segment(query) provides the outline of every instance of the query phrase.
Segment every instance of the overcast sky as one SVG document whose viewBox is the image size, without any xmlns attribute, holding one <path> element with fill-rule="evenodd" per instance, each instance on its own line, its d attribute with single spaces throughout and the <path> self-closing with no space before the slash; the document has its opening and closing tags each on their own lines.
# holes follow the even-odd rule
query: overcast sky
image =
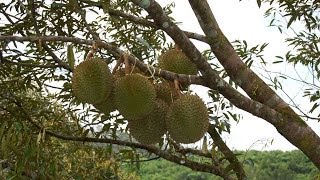
<svg viewBox="0 0 320 180">
<path fill-rule="evenodd" d="M 288 48 L 284 42 L 286 37 L 275 28 L 268 27 L 269 21 L 263 17 L 264 11 L 267 7 L 258 8 L 255 0 L 245 0 L 241 2 L 238 0 L 208 0 L 221 29 L 230 41 L 239 40 L 246 40 L 251 46 L 267 42 L 269 45 L 264 53 L 266 61 L 271 62 L 275 60 L 274 56 L 279 55 L 284 55 Z M 224 134 L 223 136 L 230 148 L 245 150 L 249 149 L 266 150 L 278 149 L 283 150 L 291 150 L 296 148 L 279 134 L 273 126 L 265 121 L 242 111 L 238 111 L 243 114 L 243 118 L 238 124 L 232 123 L 231 134 Z M 203 33 L 193 13 L 188 1 L 175 1 L 176 7 L 174 8 L 173 15 L 177 22 L 183 22 L 178 26 L 184 30 L 195 32 L 203 34 Z M 296 103 L 306 110 L 310 107 L 310 103 L 308 103 L 308 99 L 301 98 L 303 87 L 297 83 L 292 81 L 287 80 L 283 82 L 284 90 L 288 92 L 291 97 L 295 97 L 294 99 Z M 291 65 L 286 64 L 282 64 L 277 66 L 268 66 L 268 70 L 277 71 L 295 76 L 294 70 Z M 320 123 L 312 121 L 307 122 L 320 136 Z M 198 48 L 201 50 L 210 48 L 207 45 L 194 41 Z M 196 86 L 195 91 L 200 91 L 204 100 L 208 100 L 204 94 L 205 89 Z M 165 6 L 174 0 L 159 0 L 158 2 Z M 280 95 L 289 103 L 289 98 L 285 97 L 283 93 L 279 92 Z M 303 77 L 308 79 L 308 75 L 302 73 Z M 259 73 L 268 74 L 260 70 Z M 272 144 L 268 143 L 273 140 Z"/>
</svg>

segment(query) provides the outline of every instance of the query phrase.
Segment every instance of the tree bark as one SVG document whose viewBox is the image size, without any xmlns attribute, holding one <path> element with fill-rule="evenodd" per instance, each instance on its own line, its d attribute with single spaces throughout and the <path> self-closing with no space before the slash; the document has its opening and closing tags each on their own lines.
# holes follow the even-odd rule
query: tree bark
<svg viewBox="0 0 320 180">
<path fill-rule="evenodd" d="M 260 78 L 241 60 L 231 44 L 220 29 L 207 1 L 205 0 L 202 1 L 188 0 L 197 18 L 200 25 L 208 39 L 208 44 L 210 45 L 211 49 L 232 80 L 244 90 L 252 99 L 264 104 L 289 118 L 285 121 L 272 123 L 277 128 L 278 132 L 284 136 L 289 141 L 305 153 L 320 170 L 320 138 L 294 111 L 288 104 L 284 101 Z"/>
</svg>

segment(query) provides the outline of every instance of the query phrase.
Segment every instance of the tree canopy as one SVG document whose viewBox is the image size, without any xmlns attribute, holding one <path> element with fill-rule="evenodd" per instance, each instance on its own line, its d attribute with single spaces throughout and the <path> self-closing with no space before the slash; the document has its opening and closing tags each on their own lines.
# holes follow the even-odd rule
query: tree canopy
<svg viewBox="0 0 320 180">
<path fill-rule="evenodd" d="M 282 87 L 275 77 L 271 81 L 272 85 L 252 70 L 252 63 L 267 64 L 262 55 L 267 43 L 248 48 L 246 41 L 238 41 L 230 42 L 221 30 L 207 1 L 188 0 L 204 34 L 182 30 L 172 15 L 174 3 L 161 7 L 156 0 L 62 0 L 58 1 L 12 0 L 0 4 L 0 38 L 1 42 L 0 61 L 0 164 L 0 175 L 6 177 L 20 178 L 24 176 L 31 178 L 93 178 L 136 179 L 135 174 L 124 171 L 119 164 L 124 161 L 129 161 L 139 167 L 140 162 L 155 159 L 160 157 L 193 170 L 211 173 L 226 179 L 247 179 L 246 171 L 237 154 L 230 150 L 221 136 L 222 132 L 230 132 L 230 121 L 241 121 L 241 115 L 234 112 L 235 108 L 241 109 L 272 124 L 282 136 L 304 153 L 315 166 L 320 170 L 320 138 L 305 121 L 310 119 L 319 121 L 319 103 L 320 93 L 318 84 L 319 76 L 319 0 L 294 1 L 284 0 L 257 0 L 257 7 L 266 6 L 271 7 L 264 13 L 270 20 L 270 26 L 278 28 L 279 32 L 290 31 L 294 32 L 286 41 L 291 49 L 284 57 L 274 54 L 279 59 L 273 64 L 289 63 L 303 65 L 314 77 L 312 82 L 301 80 L 305 85 L 304 95 L 314 106 L 307 112 L 301 111 L 278 95 L 276 91 Z M 201 141 L 201 148 L 185 146 L 177 142 L 167 132 L 162 138 L 161 142 L 154 144 L 144 144 L 132 138 L 127 127 L 128 120 L 118 111 L 106 113 L 95 105 L 82 102 L 75 95 L 72 82 L 73 72 L 81 62 L 86 61 L 96 56 L 107 64 L 114 75 L 124 63 L 126 74 L 139 72 L 153 83 L 166 82 L 170 84 L 179 98 L 183 94 L 189 94 L 189 85 L 199 85 L 209 88 L 208 93 L 211 102 L 207 106 L 209 124 L 206 133 Z M 158 63 L 160 55 L 174 47 L 185 55 L 197 69 L 197 74 L 179 74 L 163 68 Z M 207 44 L 211 48 L 201 52 L 191 40 L 196 40 Z M 278 75 L 285 79 L 291 75 Z M 300 28 L 293 28 L 296 23 Z M 133 67 L 130 72 L 126 67 Z M 142 129 L 147 124 L 141 124 Z"/>
</svg>

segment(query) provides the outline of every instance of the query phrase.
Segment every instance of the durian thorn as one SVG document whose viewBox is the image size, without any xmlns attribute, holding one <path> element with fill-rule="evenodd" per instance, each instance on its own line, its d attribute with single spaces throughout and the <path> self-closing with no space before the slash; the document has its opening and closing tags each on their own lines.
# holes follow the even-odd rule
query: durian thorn
<svg viewBox="0 0 320 180">
<path fill-rule="evenodd" d="M 126 75 L 130 74 L 131 70 L 130 69 L 131 67 L 128 56 L 129 56 L 128 53 L 126 53 L 123 55 L 125 67 L 125 73 Z"/>
<path fill-rule="evenodd" d="M 123 63 L 123 60 L 122 55 L 117 61 L 116 65 L 115 66 L 112 71 L 113 76 L 119 68 L 120 68 Z"/>
</svg>

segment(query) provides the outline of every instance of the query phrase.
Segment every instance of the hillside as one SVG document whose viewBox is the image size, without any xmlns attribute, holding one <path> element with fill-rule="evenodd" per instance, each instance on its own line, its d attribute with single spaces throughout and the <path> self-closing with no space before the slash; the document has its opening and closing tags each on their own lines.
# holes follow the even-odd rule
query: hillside
<svg viewBox="0 0 320 180">
<path fill-rule="evenodd" d="M 320 179 L 320 174 L 316 168 L 305 155 L 299 151 L 291 151 L 287 152 L 279 151 L 252 151 L 247 152 L 241 151 L 234 153 L 240 154 L 240 158 L 245 165 L 245 169 L 250 180 L 301 180 Z M 127 170 L 136 171 L 142 180 L 187 180 L 215 180 L 222 179 L 207 173 L 196 172 L 184 167 L 162 159 L 149 161 L 140 163 L 140 168 L 138 171 L 136 166 L 131 164 L 124 164 Z"/>
</svg>

